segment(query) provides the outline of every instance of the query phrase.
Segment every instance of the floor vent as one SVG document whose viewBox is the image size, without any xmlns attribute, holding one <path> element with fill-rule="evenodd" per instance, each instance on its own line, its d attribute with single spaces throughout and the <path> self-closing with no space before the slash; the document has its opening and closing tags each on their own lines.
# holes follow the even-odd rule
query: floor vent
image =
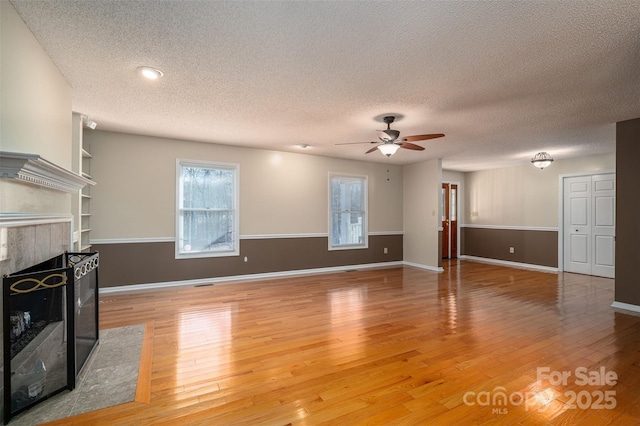
<svg viewBox="0 0 640 426">
<path fill-rule="evenodd" d="M 207 283 L 209 284 L 200 284 L 193 286 L 196 287 L 206 287 L 213 286 L 213 284 L 211 283 Z"/>
</svg>

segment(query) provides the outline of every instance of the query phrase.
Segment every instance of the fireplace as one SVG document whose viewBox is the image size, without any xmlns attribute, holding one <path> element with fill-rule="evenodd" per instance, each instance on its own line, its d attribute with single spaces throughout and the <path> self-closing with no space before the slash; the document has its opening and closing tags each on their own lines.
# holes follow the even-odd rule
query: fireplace
<svg viewBox="0 0 640 426">
<path fill-rule="evenodd" d="M 3 278 L 4 419 L 5 424 L 13 417 L 45 399 L 67 389 L 75 388 L 76 379 L 98 341 L 98 253 L 65 253 Z"/>
</svg>

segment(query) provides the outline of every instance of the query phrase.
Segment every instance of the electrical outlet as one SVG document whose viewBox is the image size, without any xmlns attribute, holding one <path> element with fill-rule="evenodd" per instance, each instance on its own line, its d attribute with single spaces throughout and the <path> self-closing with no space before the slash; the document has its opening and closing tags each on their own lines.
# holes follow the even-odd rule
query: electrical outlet
<svg viewBox="0 0 640 426">
<path fill-rule="evenodd" d="M 248 262 L 248 258 L 246 255 L 244 258 L 244 262 Z"/>
<path fill-rule="evenodd" d="M 388 254 L 388 248 L 386 247 L 384 247 L 383 252 L 384 254 Z"/>
<path fill-rule="evenodd" d="M 513 247 L 509 247 L 509 253 L 514 254 L 515 252 L 515 248 Z"/>
</svg>

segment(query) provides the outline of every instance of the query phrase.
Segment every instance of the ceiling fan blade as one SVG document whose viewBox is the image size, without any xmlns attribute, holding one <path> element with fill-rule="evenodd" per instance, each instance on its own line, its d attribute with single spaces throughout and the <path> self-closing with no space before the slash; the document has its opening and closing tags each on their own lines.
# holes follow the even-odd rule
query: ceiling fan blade
<svg viewBox="0 0 640 426">
<path fill-rule="evenodd" d="M 406 136 L 402 137 L 402 140 L 408 142 L 413 142 L 423 140 L 433 139 L 442 137 L 446 136 L 443 134 L 426 134 L 422 135 L 418 135 Z"/>
<path fill-rule="evenodd" d="M 371 153 L 379 149 L 378 148 L 377 146 L 373 148 L 372 148 L 365 153 L 366 154 Z"/>
<path fill-rule="evenodd" d="M 400 144 L 400 147 L 406 149 L 422 151 L 426 148 L 423 147 L 412 143 L 406 142 L 404 142 Z"/>
<path fill-rule="evenodd" d="M 342 145 L 359 144 L 369 144 L 380 143 L 375 141 L 371 141 L 369 142 L 359 142 L 341 143 L 337 143 L 333 145 Z"/>
</svg>

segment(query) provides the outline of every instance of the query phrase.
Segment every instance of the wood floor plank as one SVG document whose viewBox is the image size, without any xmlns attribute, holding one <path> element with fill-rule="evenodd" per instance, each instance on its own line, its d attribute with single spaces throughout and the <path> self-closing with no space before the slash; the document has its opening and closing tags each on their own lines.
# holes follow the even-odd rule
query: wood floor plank
<svg viewBox="0 0 640 426">
<path fill-rule="evenodd" d="M 145 324 L 144 335 L 141 354 L 135 398 L 135 402 L 150 404 L 151 390 L 150 385 L 151 381 L 154 335 L 154 322 L 149 322 Z"/>
<path fill-rule="evenodd" d="M 447 261 L 441 274 L 407 266 L 274 279 L 103 295 L 100 300 L 101 328 L 147 323 L 140 376 L 148 377 L 139 387 L 136 402 L 80 415 L 50 424 L 105 425 L 160 424 L 183 425 L 240 424 L 263 425 L 371 424 L 375 425 L 460 424 L 542 424 L 565 425 L 634 424 L 640 423 L 640 316 L 613 310 L 614 280 L 566 273 L 548 273 L 466 261 Z M 537 379 L 538 368 L 574 372 L 578 368 L 614 370 L 620 379 L 615 386 L 580 386 L 573 376 L 565 385 Z M 566 392 L 594 391 L 616 391 L 616 408 L 603 410 L 571 408 Z M 497 397 L 502 388 L 507 396 L 522 394 L 523 399 L 500 404 Z"/>
</svg>

